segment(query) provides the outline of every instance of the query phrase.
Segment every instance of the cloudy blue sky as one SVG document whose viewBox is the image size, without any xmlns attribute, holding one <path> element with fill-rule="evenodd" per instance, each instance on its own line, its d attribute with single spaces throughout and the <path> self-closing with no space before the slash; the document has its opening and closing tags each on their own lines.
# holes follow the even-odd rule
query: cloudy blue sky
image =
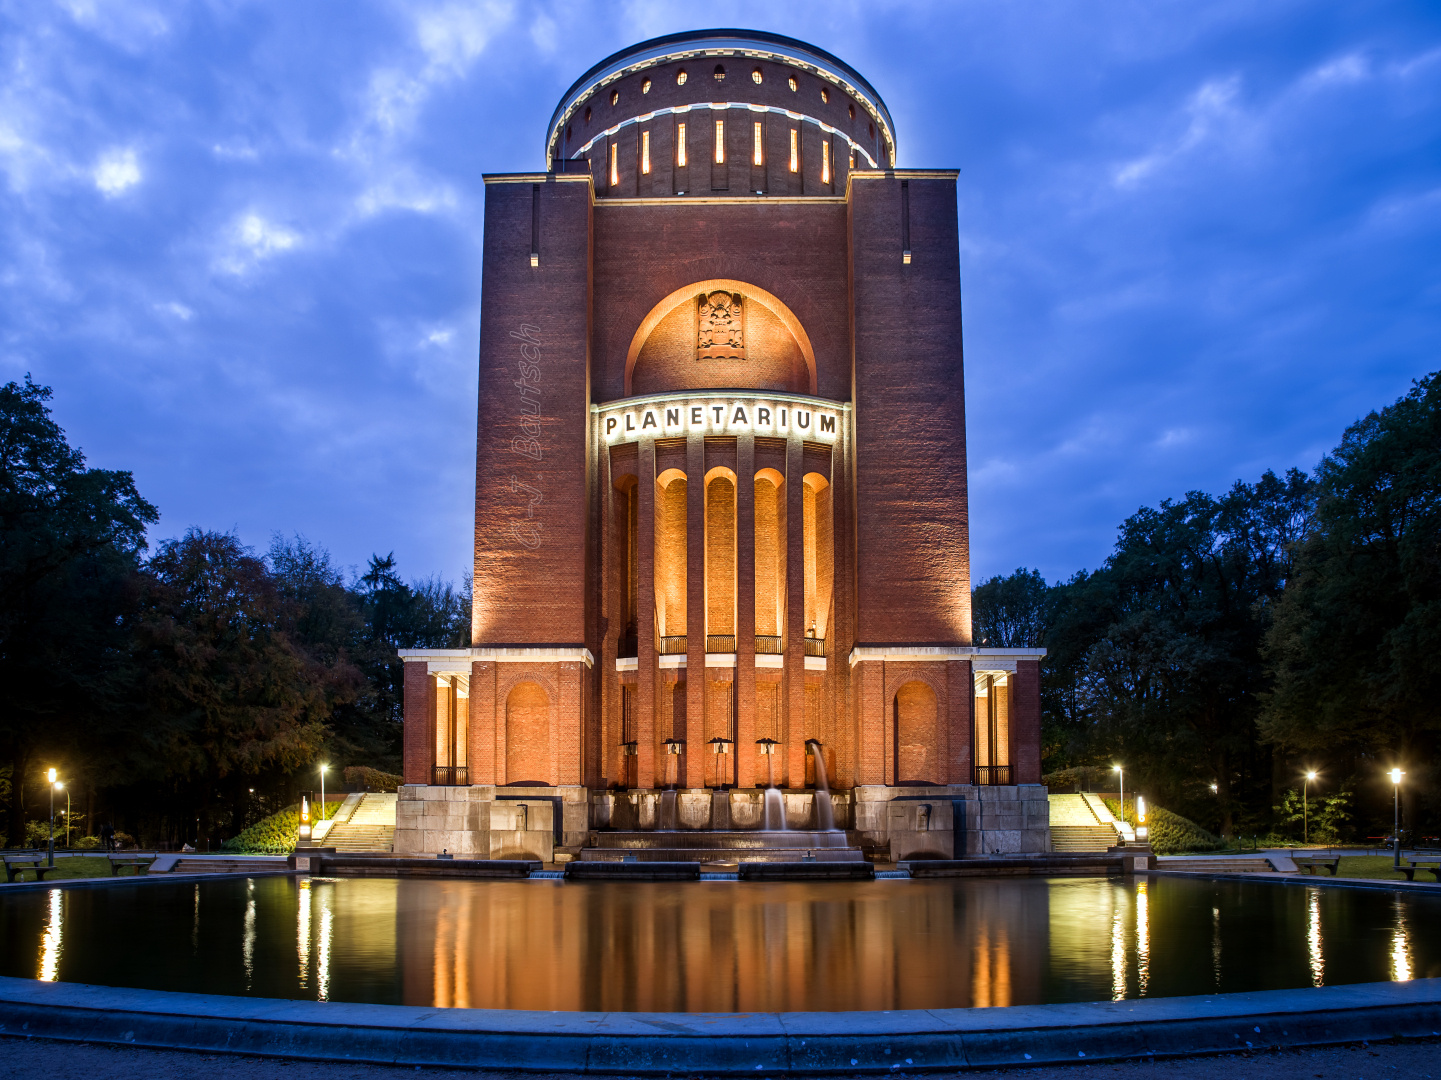
<svg viewBox="0 0 1441 1080">
<path fill-rule="evenodd" d="M 306 534 L 349 566 L 394 549 L 405 575 L 459 577 L 468 564 L 484 172 L 538 168 L 545 124 L 560 93 L 592 62 L 641 38 L 721 22 L 799 36 L 848 59 L 882 92 L 896 121 L 902 167 L 959 166 L 975 571 L 979 577 L 1031 565 L 1054 579 L 1104 560 L 1121 519 L 1141 505 L 1295 465 L 1309 469 L 1356 417 L 1395 398 L 1441 359 L 1441 4 L 1280 0 L 975 0 L 952 3 L 729 3 L 720 17 L 695 2 L 201 2 L 0 0 L 0 380 L 32 376 L 55 389 L 55 415 L 96 465 L 129 469 L 162 512 L 157 539 L 194 525 L 231 530 L 263 549 L 274 532 Z"/>
</svg>

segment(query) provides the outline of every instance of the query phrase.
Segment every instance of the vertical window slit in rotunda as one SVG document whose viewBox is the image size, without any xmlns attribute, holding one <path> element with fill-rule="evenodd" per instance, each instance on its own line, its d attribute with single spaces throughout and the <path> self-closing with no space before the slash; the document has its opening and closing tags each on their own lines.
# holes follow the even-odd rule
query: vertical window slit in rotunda
<svg viewBox="0 0 1441 1080">
<path fill-rule="evenodd" d="M 828 138 L 822 140 L 822 183 L 828 186 L 831 182 L 831 142 Z"/>
<path fill-rule="evenodd" d="M 538 242 L 539 238 L 539 204 L 540 184 L 532 184 L 531 231 L 530 263 L 532 267 L 538 266 L 539 262 Z"/>
<path fill-rule="evenodd" d="M 714 163 L 719 164 L 725 164 L 725 144 L 724 140 L 725 136 L 724 129 L 725 124 L 723 120 L 716 120 L 714 123 L 715 145 L 714 154 Z"/>
<path fill-rule="evenodd" d="M 759 121 L 755 121 L 753 126 L 754 130 L 753 141 L 753 164 L 757 166 L 763 165 L 763 124 Z"/>
<path fill-rule="evenodd" d="M 612 141 L 610 145 L 610 158 L 609 156 L 610 168 L 609 183 L 611 187 L 615 187 L 619 184 L 618 161 L 618 143 Z"/>
<path fill-rule="evenodd" d="M 795 174 L 799 169 L 799 148 L 798 129 L 793 126 L 790 130 L 790 148 L 789 171 Z"/>
<path fill-rule="evenodd" d="M 651 171 L 650 152 L 650 130 L 642 131 L 642 174 L 649 175 Z"/>
<path fill-rule="evenodd" d="M 909 182 L 903 180 L 901 184 L 901 219 L 902 241 L 902 258 L 903 264 L 910 264 L 911 258 L 910 224 L 909 201 Z"/>
<path fill-rule="evenodd" d="M 677 166 L 683 168 L 687 166 L 686 130 L 687 125 L 684 121 L 677 124 L 677 133 L 676 137 L 677 153 L 676 162 Z"/>
</svg>

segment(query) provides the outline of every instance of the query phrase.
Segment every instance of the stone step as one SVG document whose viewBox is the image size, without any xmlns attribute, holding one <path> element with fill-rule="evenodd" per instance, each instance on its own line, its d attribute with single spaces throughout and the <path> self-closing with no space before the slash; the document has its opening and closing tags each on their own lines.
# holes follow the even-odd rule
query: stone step
<svg viewBox="0 0 1441 1080">
<path fill-rule="evenodd" d="M 288 863 L 285 857 L 266 858 L 264 859 L 252 857 L 234 860 L 199 857 L 197 858 L 183 857 L 177 860 L 169 872 L 178 874 L 197 873 L 232 873 L 250 871 L 271 871 L 288 869 Z"/>
<path fill-rule="evenodd" d="M 1070 826 L 1052 824 L 1051 831 L 1052 851 L 1061 852 L 1104 851 L 1117 842 L 1118 837 L 1114 827 L 1096 824 L 1089 826 Z"/>
<path fill-rule="evenodd" d="M 687 847 L 683 848 L 648 848 L 636 850 L 586 848 L 581 851 L 577 861 L 587 863 L 621 863 L 626 861 L 675 863 L 680 862 L 723 863 L 735 865 L 739 862 L 777 862 L 792 863 L 800 861 L 800 856 L 810 853 L 817 862 L 865 862 L 864 852 L 857 848 L 817 849 L 767 848 L 732 849 Z"/>
<path fill-rule="evenodd" d="M 826 849 L 859 849 L 859 834 L 840 831 L 827 832 L 794 830 L 790 831 L 736 830 L 730 831 L 653 830 L 649 831 L 597 831 L 591 833 L 587 850 L 604 850 L 626 852 L 637 852 L 648 849 L 745 851 L 768 849 L 793 850 Z"/>
</svg>

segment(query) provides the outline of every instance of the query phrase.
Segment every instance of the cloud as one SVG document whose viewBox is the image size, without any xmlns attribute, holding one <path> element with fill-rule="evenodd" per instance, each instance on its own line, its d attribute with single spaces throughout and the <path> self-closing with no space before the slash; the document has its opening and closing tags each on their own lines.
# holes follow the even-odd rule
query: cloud
<svg viewBox="0 0 1441 1080">
<path fill-rule="evenodd" d="M 134 150 L 117 148 L 108 151 L 102 155 L 92 171 L 92 175 L 96 188 L 109 199 L 115 197 L 141 182 L 142 176 Z"/>
<path fill-rule="evenodd" d="M 1240 77 L 1232 76 L 1225 79 L 1207 81 L 1190 97 L 1182 111 L 1189 117 L 1186 129 L 1179 137 L 1165 141 L 1150 152 L 1119 167 L 1113 176 L 1116 186 L 1124 188 L 1135 187 L 1174 160 L 1188 153 L 1215 135 L 1239 114 L 1234 104 L 1240 88 Z"/>
<path fill-rule="evenodd" d="M 189 322 L 194 316 L 194 311 L 185 305 L 175 301 L 164 303 L 158 303 L 154 305 L 156 311 L 170 315 L 182 321 Z"/>
<path fill-rule="evenodd" d="M 256 213 L 251 212 L 242 217 L 231 229 L 226 253 L 217 260 L 218 268 L 233 274 L 244 274 L 265 260 L 296 247 L 301 239 L 298 234 L 271 222 Z"/>
</svg>

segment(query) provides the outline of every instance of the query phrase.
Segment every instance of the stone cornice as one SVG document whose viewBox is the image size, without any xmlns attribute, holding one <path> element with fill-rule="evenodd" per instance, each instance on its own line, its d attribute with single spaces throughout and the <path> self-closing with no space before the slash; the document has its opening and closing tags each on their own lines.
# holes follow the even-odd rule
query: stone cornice
<svg viewBox="0 0 1441 1080">
<path fill-rule="evenodd" d="M 852 666 L 862 661 L 911 662 L 970 660 L 978 669 L 1004 671 L 1013 671 L 1016 660 L 1039 660 L 1046 655 L 1046 649 L 1018 649 L 984 648 L 968 646 L 924 646 L 890 645 L 871 646 L 857 645 L 851 650 L 848 663 Z"/>
<path fill-rule="evenodd" d="M 592 668 L 595 658 L 588 648 L 581 646 L 478 646 L 467 649 L 405 649 L 397 651 L 397 655 L 406 663 L 428 662 L 432 671 L 449 670 L 452 664 L 456 671 L 468 671 L 470 662 L 485 661 L 500 663 L 530 663 L 581 662 Z"/>
</svg>

